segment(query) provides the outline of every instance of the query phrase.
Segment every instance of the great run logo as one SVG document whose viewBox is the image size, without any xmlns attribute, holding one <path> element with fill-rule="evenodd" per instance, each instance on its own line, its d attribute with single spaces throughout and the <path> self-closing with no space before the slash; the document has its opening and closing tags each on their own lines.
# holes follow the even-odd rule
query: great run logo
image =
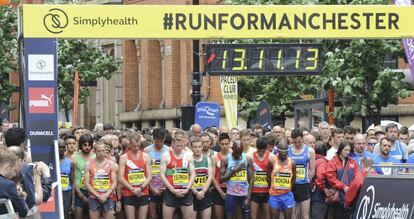
<svg viewBox="0 0 414 219">
<path fill-rule="evenodd" d="M 371 185 L 366 189 L 365 194 L 360 203 L 357 209 L 355 219 L 367 219 L 371 218 L 376 219 L 405 219 L 412 218 L 414 209 L 414 205 L 409 203 L 399 203 L 391 202 L 385 203 L 379 202 L 375 202 L 376 194 L 374 185 Z M 410 208 L 411 205 L 411 210 Z"/>
<path fill-rule="evenodd" d="M 198 113 L 203 112 L 210 116 L 215 116 L 217 112 L 218 114 L 219 110 L 220 109 L 213 109 L 208 106 L 204 106 L 204 107 L 197 108 L 197 111 Z"/>
</svg>

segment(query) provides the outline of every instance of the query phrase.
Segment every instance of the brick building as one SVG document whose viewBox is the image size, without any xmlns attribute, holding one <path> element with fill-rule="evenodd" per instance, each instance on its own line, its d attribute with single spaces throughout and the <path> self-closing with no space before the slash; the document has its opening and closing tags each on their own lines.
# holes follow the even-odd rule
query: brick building
<svg viewBox="0 0 414 219">
<path fill-rule="evenodd" d="M 177 107 L 191 105 L 191 76 L 193 55 L 192 51 L 193 47 L 192 40 L 155 40 L 130 39 L 126 40 L 101 40 L 95 43 L 116 58 L 122 58 L 122 68 L 109 80 L 99 79 L 97 87 L 90 87 L 91 94 L 86 103 L 80 106 L 80 113 L 79 124 L 92 129 L 95 123 L 112 123 L 119 127 L 133 127 L 143 128 L 153 126 L 163 126 L 167 128 L 179 127 L 180 123 Z M 219 77 L 203 77 L 202 100 L 222 104 Z M 192 0 L 124 0 L 123 4 L 127 5 L 134 4 L 163 4 L 167 5 L 176 4 L 192 5 Z M 121 2 L 99 2 L 86 1 L 85 4 L 116 4 Z M 200 4 L 216 4 L 215 0 L 200 1 Z M 203 71 L 203 57 L 200 56 L 201 71 Z M 200 46 L 200 54 L 203 51 Z"/>
</svg>

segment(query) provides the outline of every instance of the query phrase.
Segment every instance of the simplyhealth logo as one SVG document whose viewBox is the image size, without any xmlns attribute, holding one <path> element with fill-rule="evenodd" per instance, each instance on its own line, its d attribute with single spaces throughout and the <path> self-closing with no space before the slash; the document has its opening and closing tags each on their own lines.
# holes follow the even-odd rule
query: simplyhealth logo
<svg viewBox="0 0 414 219">
<path fill-rule="evenodd" d="M 62 33 L 64 29 L 68 26 L 69 20 L 67 14 L 62 10 L 57 8 L 49 9 L 49 13 L 46 14 L 43 19 L 43 23 L 47 31 L 48 31 L 53 34 L 57 34 Z"/>
</svg>

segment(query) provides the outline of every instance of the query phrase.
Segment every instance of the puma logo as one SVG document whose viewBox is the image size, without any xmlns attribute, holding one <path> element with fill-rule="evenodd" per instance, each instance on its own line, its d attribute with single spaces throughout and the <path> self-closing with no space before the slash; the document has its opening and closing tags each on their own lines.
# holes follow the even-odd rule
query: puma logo
<svg viewBox="0 0 414 219">
<path fill-rule="evenodd" d="M 53 94 L 51 94 L 48 98 L 47 96 L 42 94 L 41 97 L 41 99 L 43 99 L 47 100 L 49 104 L 52 104 L 52 100 Z"/>
</svg>

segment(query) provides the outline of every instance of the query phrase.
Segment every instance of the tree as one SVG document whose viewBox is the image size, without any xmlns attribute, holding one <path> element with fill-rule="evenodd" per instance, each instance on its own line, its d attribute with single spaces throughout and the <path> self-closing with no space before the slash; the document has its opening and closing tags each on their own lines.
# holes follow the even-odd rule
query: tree
<svg viewBox="0 0 414 219">
<path fill-rule="evenodd" d="M 397 103 L 398 97 L 405 98 L 409 96 L 407 85 L 403 80 L 405 75 L 401 72 L 394 72 L 384 64 L 386 55 L 394 57 L 403 56 L 400 40 L 360 40 L 343 41 L 337 43 L 332 51 L 326 54 L 327 58 L 322 79 L 322 86 L 326 88 L 330 87 L 334 88 L 338 99 L 342 101 L 342 106 L 334 112 L 336 118 L 342 120 L 342 124 L 349 123 L 358 111 L 363 116 L 368 116 L 373 119 L 375 125 L 379 125 L 381 120 L 381 109 L 391 103 Z"/>
<path fill-rule="evenodd" d="M 342 102 L 342 106 L 335 110 L 334 116 L 341 125 L 348 124 L 357 113 L 374 118 L 374 124 L 380 124 L 381 109 L 391 103 L 397 103 L 398 97 L 403 98 L 409 96 L 407 85 L 401 80 L 405 77 L 402 72 L 394 72 L 387 68 L 384 62 L 386 56 L 399 57 L 404 57 L 401 46 L 400 40 L 324 40 L 324 47 L 328 51 L 323 60 L 325 67 L 319 77 L 300 77 L 250 78 L 245 77 L 239 80 L 240 87 L 239 102 L 241 109 L 246 111 L 248 116 L 253 116 L 261 100 L 266 99 L 271 107 L 273 112 L 283 117 L 285 111 L 292 109 L 292 100 L 297 99 L 300 94 L 310 93 L 333 87 L 336 93 L 336 97 Z M 343 0 L 337 1 L 315 0 L 230 0 L 228 4 L 346 4 L 389 4 L 384 0 Z"/>
<path fill-rule="evenodd" d="M 6 6 L 2 6 L 0 9 L 0 104 L 4 103 L 8 105 L 11 96 L 13 91 L 15 90 L 15 86 L 11 84 L 9 80 L 10 74 L 17 69 L 17 16 L 16 11 L 12 7 Z M 9 106 L 10 108 L 14 106 Z"/>
<path fill-rule="evenodd" d="M 104 77 L 109 80 L 120 65 L 120 61 L 114 59 L 89 43 L 85 40 L 59 40 L 58 43 L 58 86 L 59 108 L 64 110 L 66 119 L 66 121 L 69 121 L 69 112 L 72 108 L 73 104 L 74 75 L 76 67 L 79 73 L 80 88 L 79 93 L 79 104 L 84 103 L 87 96 L 89 96 L 89 90 L 86 86 L 82 86 L 84 83 L 96 81 L 99 77 Z"/>
</svg>

